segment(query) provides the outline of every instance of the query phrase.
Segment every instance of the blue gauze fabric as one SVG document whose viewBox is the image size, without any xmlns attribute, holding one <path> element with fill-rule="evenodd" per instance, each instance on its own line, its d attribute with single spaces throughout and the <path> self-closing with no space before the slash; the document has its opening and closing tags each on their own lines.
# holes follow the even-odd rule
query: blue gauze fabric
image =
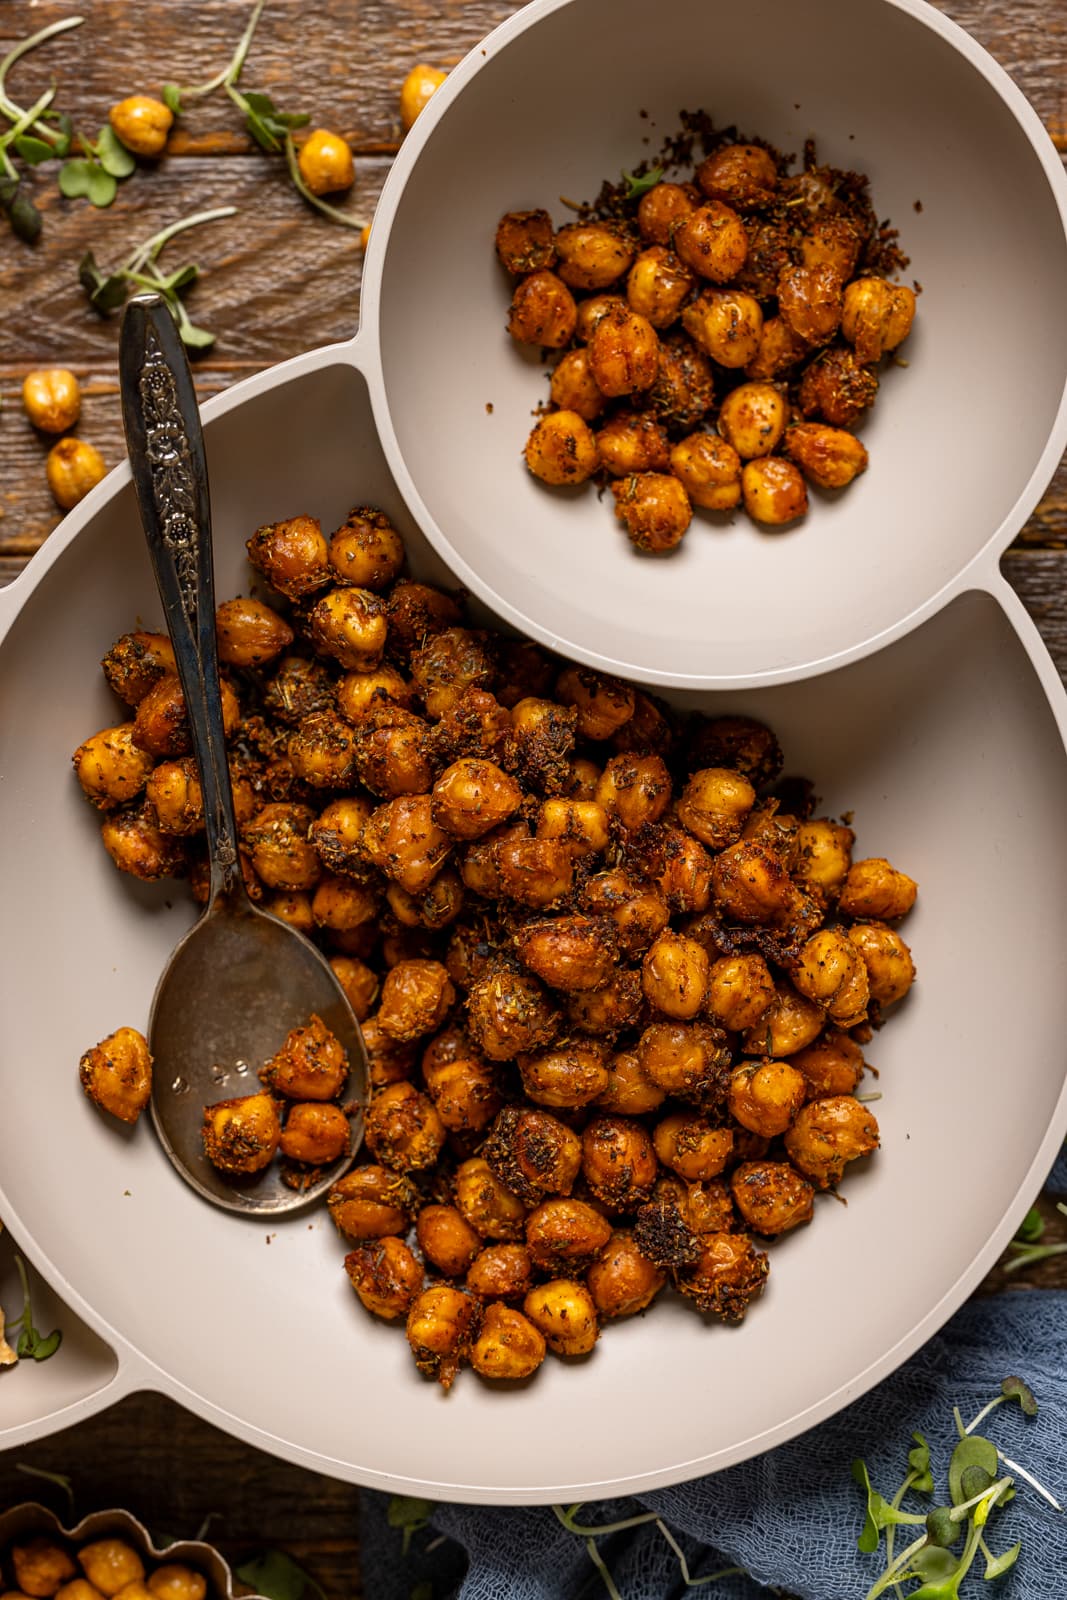
<svg viewBox="0 0 1067 1600">
<path fill-rule="evenodd" d="M 849 1475 L 853 1457 L 866 1459 L 874 1486 L 889 1498 L 904 1478 L 913 1429 L 929 1441 L 938 1493 L 944 1499 L 948 1458 L 956 1439 L 952 1407 L 957 1404 L 967 1422 L 998 1392 L 1003 1378 L 1017 1373 L 1029 1383 L 1040 1402 L 1039 1416 L 1028 1420 L 1014 1403 L 1000 1405 L 979 1429 L 1063 1502 L 1067 1497 L 1067 1292 L 1020 1290 L 969 1301 L 933 1339 L 891 1377 L 834 1418 L 776 1450 L 711 1476 L 628 1499 L 590 1503 L 578 1520 L 602 1525 L 651 1509 L 667 1523 L 685 1550 L 693 1578 L 735 1564 L 747 1573 L 703 1588 L 710 1600 L 762 1600 L 778 1591 L 807 1600 L 861 1600 L 884 1566 L 884 1555 L 864 1556 L 855 1547 L 863 1516 L 862 1494 Z M 459 1600 L 603 1600 L 606 1591 L 581 1539 L 564 1530 L 550 1508 L 435 1505 L 430 1529 L 418 1535 L 402 1560 L 400 1534 L 386 1526 L 387 1496 L 365 1492 L 361 1497 L 363 1584 L 370 1600 L 409 1600 L 413 1592 Z M 963 1586 L 963 1597 L 985 1595 L 988 1600 L 1067 1600 L 1067 1521 L 1023 1481 L 1015 1499 L 992 1517 L 986 1540 L 997 1553 L 1021 1538 L 1024 1548 L 1015 1569 L 991 1586 L 983 1584 L 981 1556 Z M 693 1593 L 682 1581 L 678 1560 L 653 1523 L 600 1540 L 598 1547 L 624 1600 L 670 1600 Z M 1062 1156 L 1048 1182 L 1052 1194 L 1067 1193 L 1067 1163 Z M 896 1550 L 905 1548 L 910 1529 L 898 1529 Z M 912 1497 L 905 1509 L 923 1510 L 921 1497 Z"/>
</svg>

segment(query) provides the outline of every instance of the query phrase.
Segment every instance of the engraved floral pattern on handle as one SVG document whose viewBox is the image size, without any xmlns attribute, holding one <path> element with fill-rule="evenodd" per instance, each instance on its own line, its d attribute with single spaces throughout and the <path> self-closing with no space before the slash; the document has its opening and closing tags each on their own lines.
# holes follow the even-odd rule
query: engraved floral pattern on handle
<svg viewBox="0 0 1067 1600">
<path fill-rule="evenodd" d="M 173 376 L 153 330 L 146 330 L 145 356 L 139 384 L 145 422 L 146 452 L 151 471 L 153 491 L 163 539 L 173 559 L 186 616 L 195 626 L 197 579 L 196 539 L 197 533 L 195 481 L 185 429 L 178 402 Z"/>
</svg>

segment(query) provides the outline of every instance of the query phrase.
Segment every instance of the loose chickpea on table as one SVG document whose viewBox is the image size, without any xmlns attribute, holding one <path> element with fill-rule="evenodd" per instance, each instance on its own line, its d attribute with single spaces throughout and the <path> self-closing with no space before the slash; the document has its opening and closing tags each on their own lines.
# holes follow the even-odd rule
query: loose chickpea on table
<svg viewBox="0 0 1067 1600">
<path fill-rule="evenodd" d="M 782 751 L 772 730 L 747 716 L 681 716 L 644 691 L 468 622 L 456 597 L 403 576 L 403 545 L 381 510 L 360 505 L 331 536 L 308 514 L 263 526 L 248 539 L 249 558 L 276 596 L 225 601 L 217 608 L 242 859 L 251 894 L 321 942 L 361 1021 L 372 1083 L 360 1163 L 330 1186 L 326 1207 L 344 1247 L 339 1263 L 366 1312 L 404 1325 L 417 1370 L 448 1388 L 465 1365 L 490 1382 L 529 1380 L 546 1360 L 589 1358 L 604 1325 L 643 1312 L 669 1287 L 710 1317 L 739 1322 L 768 1281 L 766 1242 L 813 1220 L 816 1197 L 879 1145 L 877 1119 L 859 1096 L 869 1039 L 916 979 L 900 923 L 915 903 L 916 883 L 883 856 L 858 857 L 853 827 L 785 804 Z M 127 710 L 78 748 L 73 769 L 117 867 L 140 877 L 187 874 L 194 894 L 202 891 L 205 841 L 183 705 L 166 639 L 145 630 L 123 636 L 103 658 L 106 678 Z M 280 1155 L 295 1168 L 318 1168 L 349 1153 L 345 1054 L 317 1017 L 282 1041 L 254 1093 L 204 1109 L 208 1156 L 240 1182 Z M 146 1064 L 124 1032 L 86 1056 L 87 1089 L 118 1116 L 147 1096 Z M 564 240 L 561 271 L 595 285 L 615 257 L 579 227 Z M 539 217 L 510 236 L 509 248 L 539 260 L 547 238 Z M 778 422 L 759 402 L 736 419 L 739 430 Z M 687 215 L 684 192 L 647 216 Z"/>
<path fill-rule="evenodd" d="M 764 529 L 788 527 L 807 514 L 809 484 L 822 491 L 843 489 L 868 467 L 868 452 L 853 433 L 879 390 L 878 364 L 898 350 L 913 326 L 916 293 L 889 278 L 908 264 L 887 225 L 878 223 L 863 176 L 817 166 L 813 146 L 806 147 L 803 172 L 790 172 L 790 157 L 714 128 L 699 116 L 663 159 L 675 169 L 697 160 L 691 181 L 665 181 L 661 169 L 602 188 L 599 199 L 557 230 L 545 209 L 510 212 L 500 219 L 495 240 L 498 260 L 515 282 L 507 326 L 515 342 L 555 353 L 549 404 L 530 432 L 523 455 L 529 472 L 550 486 L 595 482 L 611 487 L 617 519 L 638 551 L 659 555 L 677 548 L 691 525 L 693 508 L 727 513 L 739 505 Z M 692 154 L 699 136 L 706 159 Z"/>
</svg>

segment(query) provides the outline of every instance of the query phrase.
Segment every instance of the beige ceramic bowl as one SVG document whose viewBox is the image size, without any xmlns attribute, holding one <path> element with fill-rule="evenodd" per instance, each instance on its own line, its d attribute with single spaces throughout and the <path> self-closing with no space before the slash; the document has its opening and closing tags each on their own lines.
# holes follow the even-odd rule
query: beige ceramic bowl
<svg viewBox="0 0 1067 1600">
<path fill-rule="evenodd" d="M 968 514 L 925 525 L 879 523 L 849 609 L 869 617 L 846 641 L 819 562 L 817 522 L 807 534 L 811 576 L 788 544 L 756 544 L 758 563 L 780 554 L 799 601 L 744 631 L 715 611 L 699 623 L 677 596 L 677 652 L 656 619 L 671 568 L 597 560 L 564 590 L 529 589 L 541 636 L 582 641 L 581 654 L 673 680 L 773 677 L 780 630 L 808 628 L 784 652 L 794 674 L 831 640 L 836 655 L 863 656 L 873 638 L 914 631 L 838 671 L 792 684 L 676 697 L 685 704 L 755 713 L 779 730 L 790 770 L 812 774 L 830 812 L 855 811 L 859 851 L 885 853 L 920 880 L 922 896 L 907 928 L 921 971 L 917 988 L 869 1052 L 880 1073 L 883 1149 L 849 1180 L 847 1208 L 822 1199 L 814 1225 L 775 1248 L 769 1290 L 738 1331 L 709 1325 L 678 1303 L 608 1330 L 588 1362 L 549 1362 L 532 1383 L 502 1392 L 465 1373 L 447 1398 L 416 1375 L 402 1334 L 364 1314 L 342 1273 L 343 1247 L 324 1213 L 264 1226 L 203 1205 L 163 1158 L 148 1129 L 107 1126 L 76 1088 L 81 1051 L 121 1023 L 143 1024 L 157 975 L 193 909 L 175 885 L 141 886 L 115 874 L 68 767 L 71 750 L 116 713 L 96 664 L 115 636 L 161 618 L 125 467 L 98 486 L 0 600 L 0 834 L 5 892 L 0 990 L 0 1217 L 63 1302 L 45 1311 L 67 1334 L 59 1357 L 0 1375 L 0 1449 L 65 1426 L 138 1388 L 158 1389 L 251 1442 L 314 1469 L 387 1489 L 469 1501 L 570 1502 L 670 1483 L 744 1459 L 818 1422 L 893 1370 L 945 1321 L 1000 1253 L 1046 1174 L 1067 1128 L 1062 1059 L 1062 952 L 1067 942 L 1067 864 L 1062 845 L 1067 699 L 1036 631 L 996 570 L 996 553 L 1050 465 L 1064 370 L 1056 308 L 1064 241 L 1031 114 L 977 49 L 930 11 L 860 0 L 881 82 L 903 82 L 913 121 L 928 114 L 939 138 L 916 195 L 885 170 L 889 204 L 957 193 L 942 171 L 965 172 L 1031 233 L 1012 319 L 1033 371 L 1000 345 L 996 471 L 992 472 L 988 359 L 967 366 L 968 386 L 941 370 L 967 347 L 953 297 L 988 270 L 980 256 L 945 279 L 920 364 L 903 374 L 884 427 L 919 437 L 905 383 L 955 407 L 924 412 L 927 434 L 942 417 L 985 488 L 980 496 L 952 474 Z M 206 408 L 220 595 L 248 588 L 243 542 L 257 524 L 307 510 L 335 527 L 353 503 L 379 502 L 406 535 L 415 574 L 449 580 L 437 550 L 466 547 L 482 594 L 513 620 L 522 596 L 515 563 L 541 527 L 508 444 L 461 420 L 463 396 L 498 400 L 512 430 L 527 400 L 509 388 L 512 352 L 480 329 L 500 325 L 488 238 L 461 246 L 482 284 L 473 361 L 449 371 L 450 399 L 438 400 L 434 340 L 411 342 L 428 276 L 416 274 L 413 239 L 427 195 L 406 152 L 374 236 L 365 327 L 355 342 L 313 353 L 238 386 Z M 707 67 L 724 112 L 771 133 L 796 98 L 840 133 L 869 111 L 847 73 L 820 80 L 817 51 L 797 33 L 773 73 L 753 76 L 726 6 L 662 4 L 653 43 L 638 53 L 662 112 L 698 97 L 692 59 L 679 19 L 719 15 L 739 62 L 733 87 Z M 485 217 L 545 195 L 518 192 L 492 137 L 526 109 L 541 25 L 565 73 L 603 11 L 601 0 L 546 1 L 487 41 L 443 92 L 441 138 L 454 118 L 485 154 Z M 629 88 L 628 0 L 615 0 L 600 43 Z M 432 127 L 423 148 L 429 178 L 448 185 L 462 218 L 477 169 L 442 170 Z M 599 134 L 589 172 L 620 164 L 633 94 L 625 93 L 615 142 Z M 764 42 L 793 11 L 767 0 L 743 11 Z M 468 425 L 482 444 L 486 483 L 450 455 Z M 648 633 L 632 625 L 629 573 L 642 573 Z M 17 1301 L 6 1235 L 0 1238 L 0 1304 Z M 544 115 L 545 173 L 557 173 L 561 142 Z M 719 673 L 693 652 L 725 629 Z M 939 460 L 923 446 L 921 482 L 932 493 Z M 450 235 L 423 231 L 452 266 Z M 907 153 L 914 145 L 904 118 L 893 124 Z M 544 538 L 564 538 L 548 512 Z"/>
</svg>

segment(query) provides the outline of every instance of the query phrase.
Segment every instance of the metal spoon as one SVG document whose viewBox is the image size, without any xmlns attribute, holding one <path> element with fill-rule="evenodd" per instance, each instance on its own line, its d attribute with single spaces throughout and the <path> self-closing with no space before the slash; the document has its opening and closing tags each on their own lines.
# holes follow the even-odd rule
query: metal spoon
<svg viewBox="0 0 1067 1600">
<path fill-rule="evenodd" d="M 279 1050 L 288 1032 L 317 1014 L 345 1047 L 351 1067 L 346 1096 L 365 1104 L 369 1074 L 363 1040 L 348 1002 L 324 956 L 300 933 L 251 904 L 241 870 L 223 728 L 216 637 L 209 492 L 203 438 L 189 366 L 171 314 L 161 296 L 148 294 L 129 301 L 121 330 L 120 371 L 124 424 L 140 514 L 176 658 L 203 794 L 210 873 L 209 901 L 201 917 L 176 947 L 155 991 L 148 1040 L 154 1060 L 152 1115 L 161 1142 L 174 1166 L 201 1196 L 231 1211 L 275 1216 L 308 1205 L 345 1171 L 353 1158 L 336 1163 L 306 1189 L 287 1187 L 277 1158 L 259 1175 L 236 1179 L 217 1170 L 204 1154 L 201 1129 L 205 1105 L 259 1091 L 258 1070 Z M 352 1117 L 352 1155 L 362 1138 L 362 1109 Z"/>
</svg>

